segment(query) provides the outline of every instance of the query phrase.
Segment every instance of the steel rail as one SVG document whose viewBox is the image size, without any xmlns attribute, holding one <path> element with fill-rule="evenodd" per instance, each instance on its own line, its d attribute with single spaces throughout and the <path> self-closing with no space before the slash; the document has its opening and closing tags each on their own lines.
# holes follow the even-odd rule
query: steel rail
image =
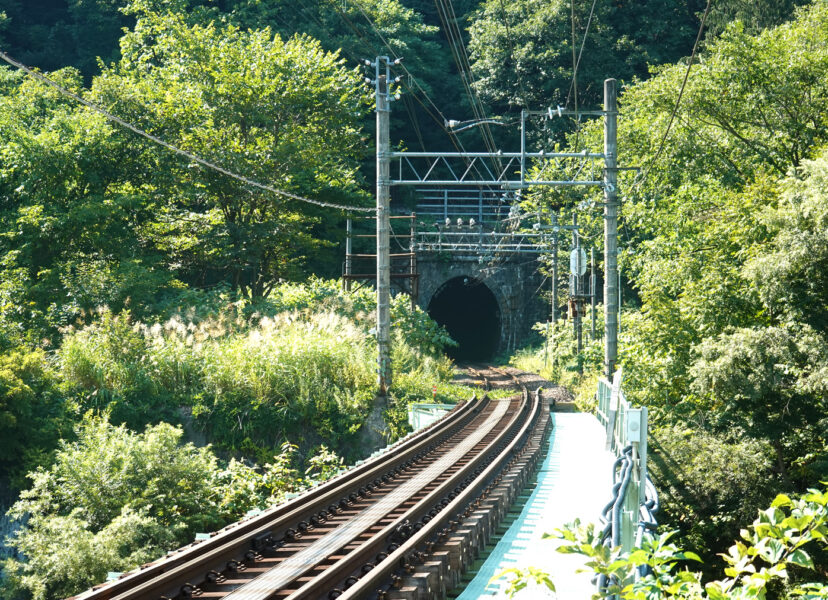
<svg viewBox="0 0 828 600">
<path fill-rule="evenodd" d="M 473 419 L 489 399 L 473 397 L 470 401 L 460 405 L 434 424 L 400 441 L 385 452 L 302 494 L 298 497 L 255 516 L 234 523 L 216 532 L 207 540 L 194 542 L 163 557 L 122 575 L 116 580 L 95 586 L 90 590 L 74 597 L 72 600 L 156 600 L 167 595 L 192 581 L 200 581 L 211 571 L 223 571 L 229 561 L 243 560 L 245 553 L 271 537 L 283 536 L 290 527 L 317 514 L 320 510 L 343 496 L 347 496 L 375 479 L 392 465 L 404 463 L 427 447 L 441 443 Z"/>
<path fill-rule="evenodd" d="M 479 416 L 454 435 L 460 441 L 452 444 L 450 440 L 414 464 L 405 463 L 406 468 L 393 488 L 377 494 L 377 498 L 356 503 L 349 511 L 356 511 L 356 514 L 338 516 L 340 524 L 306 544 L 305 540 L 293 540 L 282 549 L 273 549 L 281 558 L 266 551 L 267 557 L 256 558 L 250 569 L 255 576 L 245 580 L 238 575 L 228 575 L 228 581 L 217 581 L 201 590 L 206 597 L 240 600 L 261 600 L 265 598 L 285 598 L 313 576 L 330 568 L 348 548 L 356 547 L 386 522 L 400 522 L 407 508 L 413 505 L 433 487 L 452 475 L 459 467 L 453 454 L 458 454 L 458 446 L 466 446 L 459 456 L 466 455 L 481 443 L 480 439 L 488 435 L 486 427 L 479 428 L 481 419 L 492 424 L 503 421 L 504 404 L 492 403 L 479 411 Z"/>
<path fill-rule="evenodd" d="M 528 397 L 523 393 L 519 407 L 513 414 L 504 428 L 500 430 L 495 438 L 489 442 L 483 452 L 479 452 L 465 465 L 395 521 L 386 526 L 369 540 L 349 553 L 332 566 L 289 596 L 288 600 L 310 600 L 325 597 L 327 593 L 336 588 L 350 576 L 356 576 L 363 565 L 371 564 L 369 574 L 378 567 L 373 561 L 377 555 L 385 551 L 394 532 L 403 523 L 418 523 L 445 498 L 463 486 L 463 480 L 468 477 L 488 459 L 491 461 L 495 456 L 505 456 L 499 451 L 504 438 L 513 438 L 509 448 L 513 447 L 515 437 L 520 435 L 521 424 L 525 430 L 528 421 L 525 416 L 528 408 Z M 421 530 L 431 534 L 439 530 L 434 528 L 443 525 L 455 515 L 448 507 L 458 506 L 457 497 L 468 498 L 470 494 L 461 492 L 443 508 L 438 510 L 437 515 L 427 521 Z M 475 489 L 482 484 L 473 487 L 474 481 L 485 479 L 485 475 L 503 464 L 493 466 L 491 462 L 482 473 L 467 484 Z M 383 571 L 396 568 L 396 563 L 391 557 L 401 554 L 394 550 L 389 557 L 378 564 L 388 565 Z"/>
<path fill-rule="evenodd" d="M 434 544 L 433 539 L 439 536 L 439 532 L 468 514 L 468 508 L 473 502 L 506 466 L 508 459 L 516 457 L 517 451 L 525 442 L 534 428 L 542 409 L 541 390 L 537 390 L 532 394 L 533 400 L 528 418 L 523 419 L 520 430 L 509 443 L 473 482 L 459 494 L 434 518 L 391 553 L 386 560 L 370 571 L 338 598 L 342 600 L 360 600 L 376 597 L 383 597 L 382 585 L 391 579 L 396 571 L 411 564 L 414 556 L 423 556 Z M 523 391 L 524 401 L 521 413 L 525 412 L 528 408 L 526 387 Z M 292 595 L 289 600 L 295 600 Z"/>
</svg>

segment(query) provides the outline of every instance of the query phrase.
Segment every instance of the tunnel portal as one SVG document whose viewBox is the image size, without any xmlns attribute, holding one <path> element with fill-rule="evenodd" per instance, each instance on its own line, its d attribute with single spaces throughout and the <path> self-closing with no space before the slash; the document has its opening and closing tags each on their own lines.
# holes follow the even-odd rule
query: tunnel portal
<svg viewBox="0 0 828 600">
<path fill-rule="evenodd" d="M 428 306 L 428 312 L 434 320 L 445 327 L 453 339 L 458 342 L 459 346 L 446 349 L 449 356 L 459 361 L 481 361 L 491 359 L 497 350 L 500 340 L 501 323 L 498 303 L 492 291 L 481 280 L 471 277 L 455 277 L 445 282 L 434 294 Z"/>
</svg>

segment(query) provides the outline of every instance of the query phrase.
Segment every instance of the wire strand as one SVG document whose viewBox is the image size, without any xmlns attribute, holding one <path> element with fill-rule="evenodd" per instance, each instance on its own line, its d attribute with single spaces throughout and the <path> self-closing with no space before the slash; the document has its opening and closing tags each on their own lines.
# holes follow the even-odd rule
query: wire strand
<svg viewBox="0 0 828 600">
<path fill-rule="evenodd" d="M 567 96 L 565 106 L 567 106 L 575 84 L 577 71 L 579 67 L 585 44 L 588 35 L 596 4 L 596 0 L 593 0 L 582 41 L 573 72 L 573 78 Z"/>
<path fill-rule="evenodd" d="M 664 149 L 681 101 L 685 89 L 698 47 L 713 0 L 707 0 L 707 4 L 701 21 L 700 26 L 687 67 L 680 90 L 671 114 L 668 124 L 661 141 L 658 150 L 653 158 L 649 163 L 646 170 L 641 177 L 642 182 L 652 166 L 658 160 Z"/>
<path fill-rule="evenodd" d="M 63 95 L 102 115 L 109 120 L 127 129 L 148 140 L 209 169 L 216 171 L 250 186 L 264 190 L 290 199 L 326 208 L 331 208 L 348 212 L 357 212 L 376 213 L 376 207 L 360 207 L 344 205 L 307 198 L 261 183 L 242 175 L 237 174 L 221 166 L 206 160 L 188 151 L 182 149 L 161 139 L 114 115 L 105 109 L 87 100 L 65 88 L 56 82 L 15 60 L 0 50 L 0 59 L 21 70 L 37 80 L 53 88 Z"/>
<path fill-rule="evenodd" d="M 416 101 L 424 110 L 446 134 L 452 144 L 458 151 L 465 152 L 465 148 L 459 138 L 451 131 L 446 126 L 448 119 L 429 95 L 418 79 L 410 71 L 403 62 L 399 66 L 414 85 L 406 85 L 403 79 L 403 83 Z M 368 24 L 374 31 L 389 51 L 392 57 L 396 59 L 400 58 L 394 49 L 367 13 L 359 3 L 354 4 Z M 330 0 L 331 5 L 339 16 L 357 35 L 365 44 L 369 50 L 373 50 L 367 39 L 362 35 L 351 21 L 339 8 L 334 0 Z M 466 163 L 482 178 L 479 168 L 467 158 Z M 419 96 L 420 92 L 439 117 L 435 115 L 432 111 Z"/>
</svg>

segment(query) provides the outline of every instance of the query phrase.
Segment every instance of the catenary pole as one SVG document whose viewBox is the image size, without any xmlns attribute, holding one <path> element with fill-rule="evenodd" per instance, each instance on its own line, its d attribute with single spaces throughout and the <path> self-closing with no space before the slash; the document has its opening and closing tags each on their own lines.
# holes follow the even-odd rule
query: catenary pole
<svg viewBox="0 0 828 600">
<path fill-rule="evenodd" d="M 616 367 L 617 359 L 617 333 L 618 323 L 617 319 L 618 301 L 617 249 L 618 204 L 617 181 L 617 83 L 615 79 L 607 79 L 604 83 L 604 110 L 605 114 L 604 143 L 605 166 L 604 171 L 604 295 L 605 325 L 605 375 L 611 381 Z"/>
<path fill-rule="evenodd" d="M 579 355 L 582 351 L 582 288 L 582 283 L 580 257 L 580 237 L 578 229 L 578 224 L 577 213 L 573 213 L 573 220 L 572 241 L 575 271 L 571 274 L 572 284 L 571 297 L 570 304 L 573 309 L 573 324 L 576 343 L 576 350 Z"/>
<path fill-rule="evenodd" d="M 386 395 L 391 386 L 392 376 L 390 353 L 390 243 L 389 239 L 390 223 L 390 101 L 388 93 L 388 81 L 390 73 L 388 57 L 377 57 L 375 64 L 376 82 L 376 132 L 377 154 L 376 162 L 377 256 L 377 336 L 378 358 L 378 386 L 380 395 Z"/>
<path fill-rule="evenodd" d="M 349 217 L 346 222 L 346 245 L 345 274 L 344 287 L 346 291 L 351 292 L 352 284 L 350 277 L 352 273 L 352 256 L 353 252 L 352 239 L 353 234 L 352 225 L 352 219 Z"/>
<path fill-rule="evenodd" d="M 553 213 L 551 216 L 551 220 L 553 229 L 553 250 L 552 283 L 552 320 L 553 330 L 557 323 L 558 297 L 558 230 L 556 229 L 557 223 L 557 214 Z"/>
<path fill-rule="evenodd" d="M 594 248 L 590 248 L 590 262 L 591 266 L 590 283 L 591 314 L 591 339 L 596 340 L 596 286 L 595 263 L 595 252 Z"/>
</svg>

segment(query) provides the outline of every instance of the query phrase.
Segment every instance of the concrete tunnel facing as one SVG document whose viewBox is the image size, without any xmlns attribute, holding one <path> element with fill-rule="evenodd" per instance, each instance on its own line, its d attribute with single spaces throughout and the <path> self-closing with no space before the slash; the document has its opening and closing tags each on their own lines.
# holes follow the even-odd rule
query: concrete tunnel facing
<svg viewBox="0 0 828 600">
<path fill-rule="evenodd" d="M 484 361 L 492 358 L 497 351 L 500 340 L 501 327 L 499 306 L 494 294 L 484 282 L 476 278 L 463 276 L 450 279 L 437 289 L 428 305 L 428 312 L 435 321 L 445 327 L 452 338 L 458 342 L 459 346 L 447 348 L 447 354 L 458 361 Z"/>
</svg>

